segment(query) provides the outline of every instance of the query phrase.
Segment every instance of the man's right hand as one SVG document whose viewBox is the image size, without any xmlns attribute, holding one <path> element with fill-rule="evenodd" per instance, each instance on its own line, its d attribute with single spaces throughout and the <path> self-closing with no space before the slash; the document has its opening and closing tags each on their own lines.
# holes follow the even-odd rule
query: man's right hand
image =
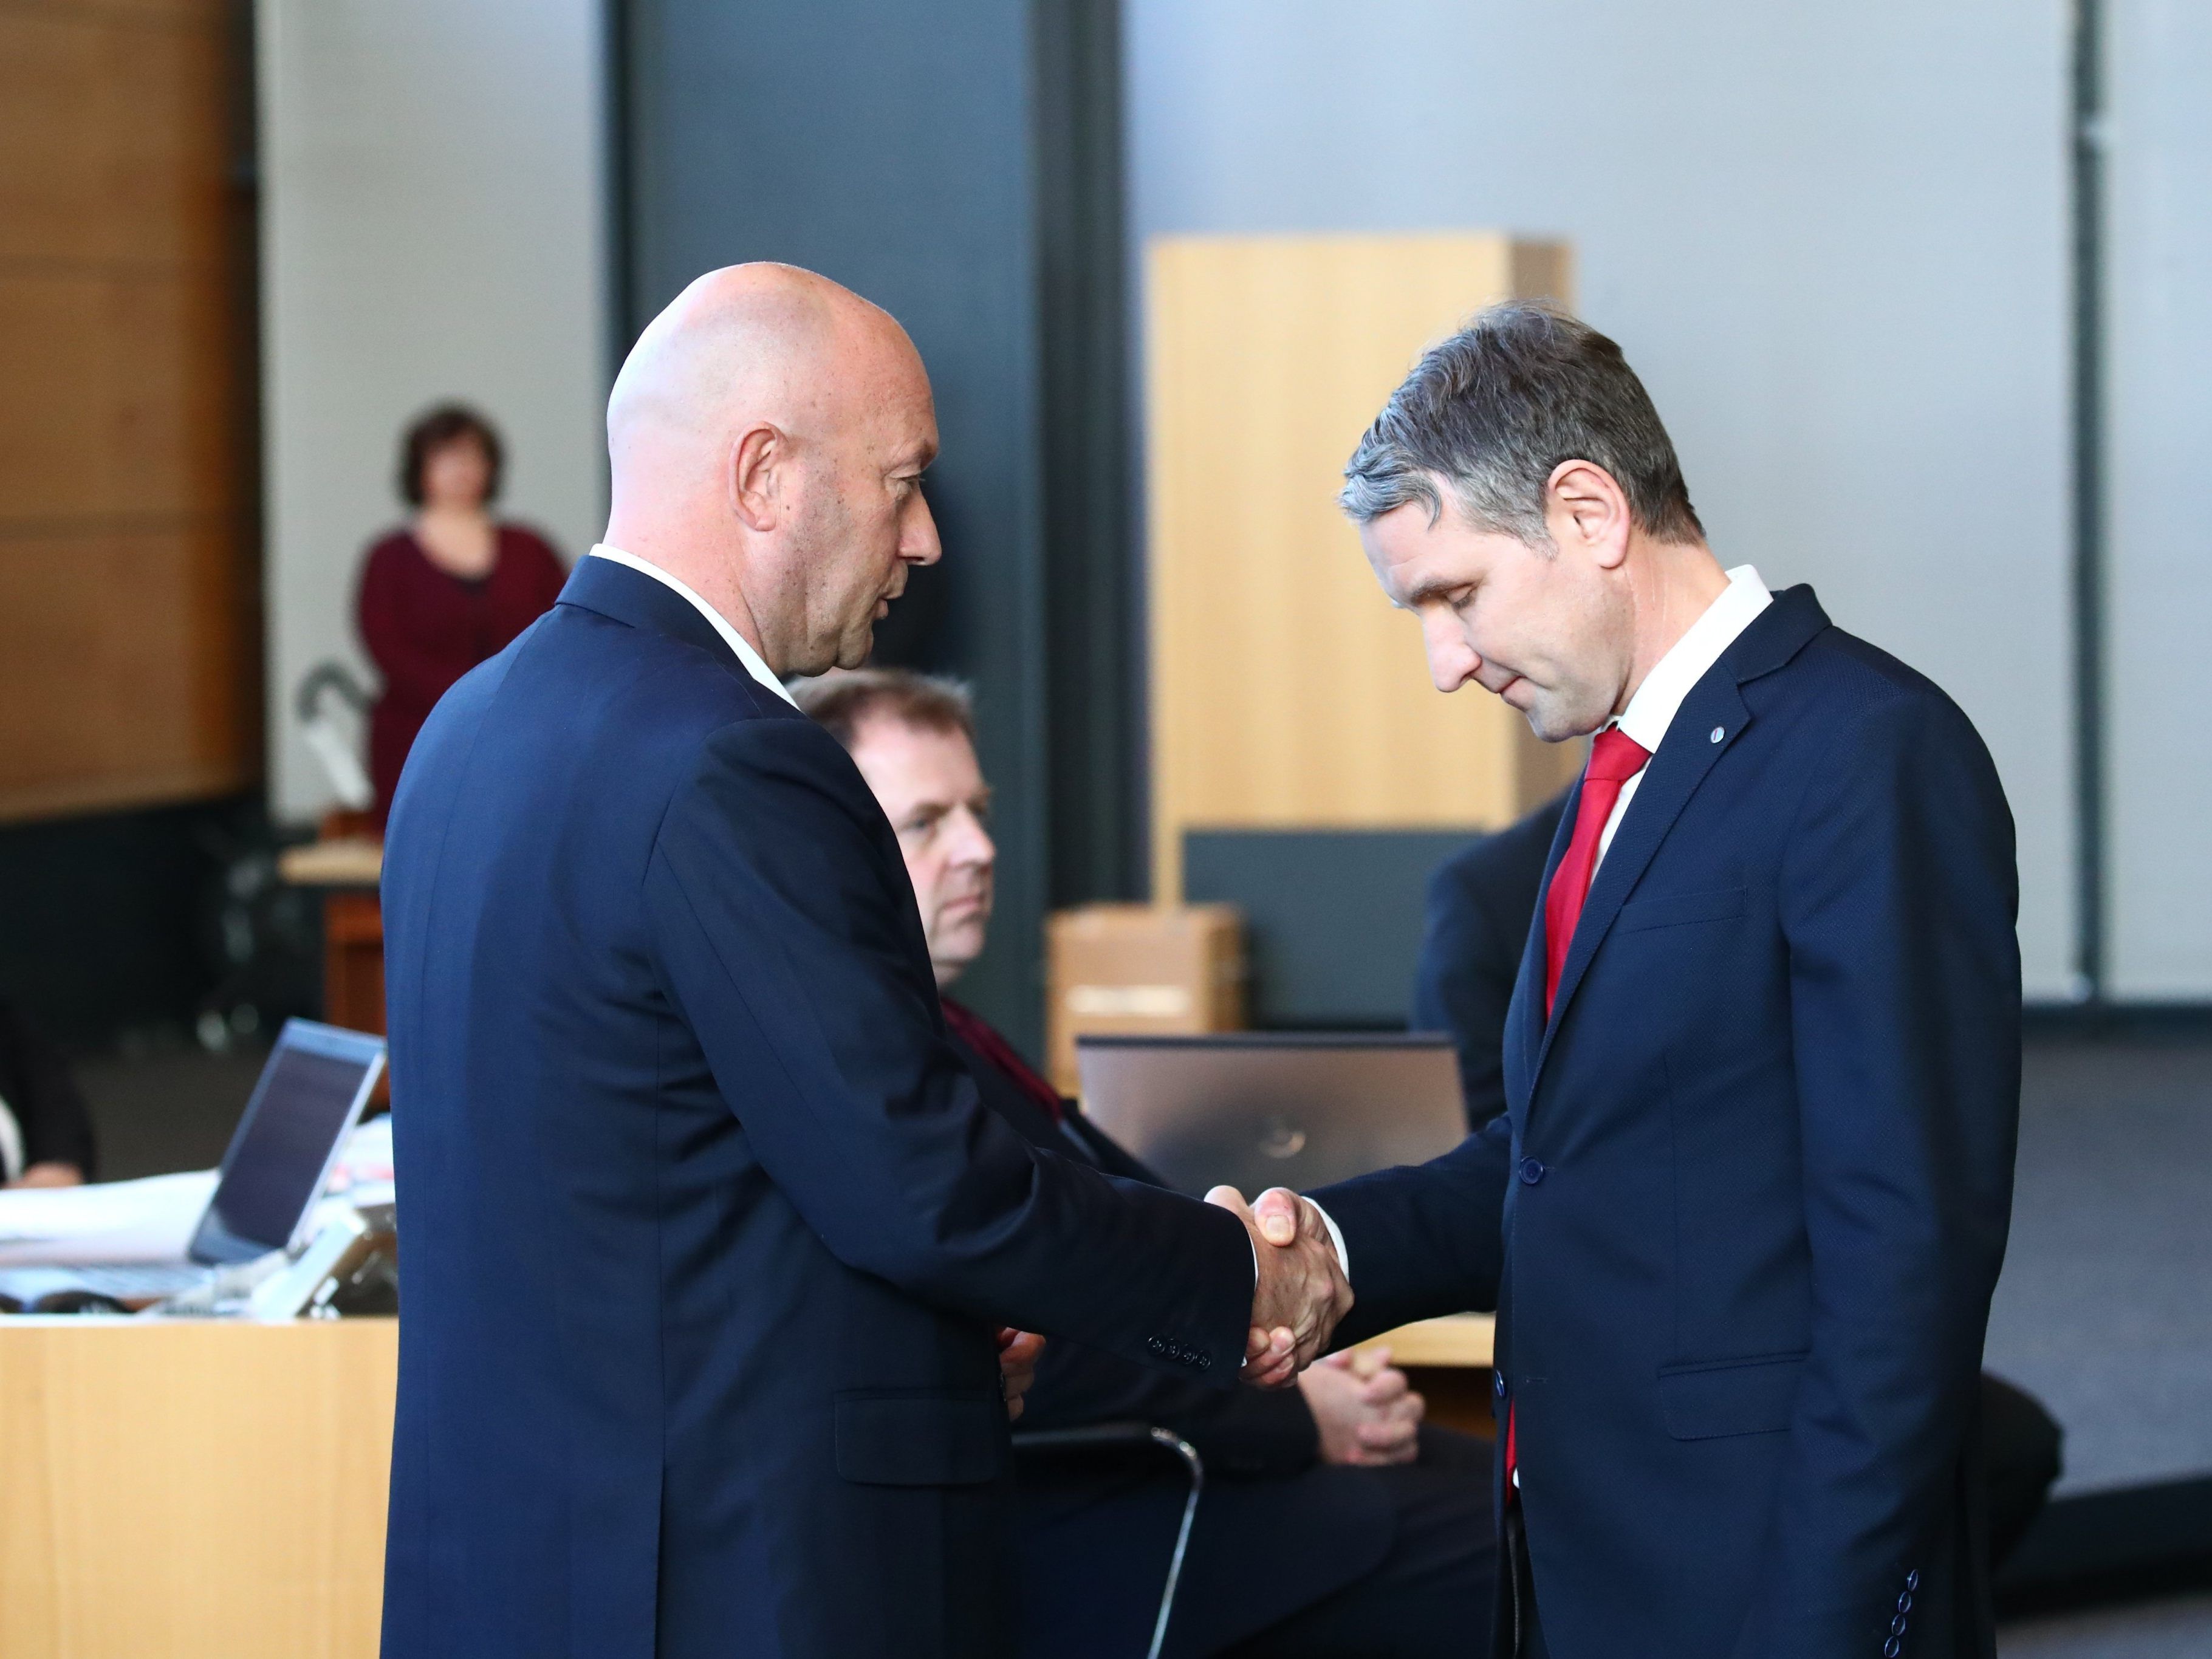
<svg viewBox="0 0 2212 1659">
<path fill-rule="evenodd" d="M 1236 1188 L 1220 1185 L 1206 1194 L 1206 1201 L 1231 1211 L 1243 1221 L 1252 1241 L 1258 1269 L 1243 1374 L 1245 1380 L 1266 1387 L 1283 1387 L 1319 1356 L 1354 1299 L 1326 1224 L 1310 1201 L 1274 1194 L 1265 1212 L 1257 1216 Z"/>
</svg>

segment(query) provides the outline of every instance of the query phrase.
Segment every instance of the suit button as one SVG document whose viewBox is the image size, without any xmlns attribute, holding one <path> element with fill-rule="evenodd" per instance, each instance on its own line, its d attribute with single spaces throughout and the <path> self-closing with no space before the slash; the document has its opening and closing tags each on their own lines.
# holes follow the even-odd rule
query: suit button
<svg viewBox="0 0 2212 1659">
<path fill-rule="evenodd" d="M 1908 1622 L 1904 1613 L 1899 1613 L 1893 1619 L 1890 1632 L 1894 1636 L 1901 1638 L 1906 1630 Z"/>
<path fill-rule="evenodd" d="M 1893 1635 L 1886 1639 L 1881 1650 L 1885 1659 L 1897 1659 L 1901 1650 L 1900 1640 Z"/>
<path fill-rule="evenodd" d="M 1899 1595 L 1897 1603 L 1897 1613 L 1901 1615 L 1909 1613 L 1912 1605 L 1912 1595 L 1908 1591 Z"/>
<path fill-rule="evenodd" d="M 1908 1571 L 1905 1582 L 1907 1592 L 1916 1591 L 1920 1588 L 1921 1577 L 1917 1568 Z"/>
<path fill-rule="evenodd" d="M 1210 1368 L 1211 1363 L 1210 1356 L 1201 1353 L 1196 1357 L 1196 1365 L 1202 1370 Z"/>
<path fill-rule="evenodd" d="M 1161 1337 L 1156 1336 L 1147 1339 L 1146 1345 L 1149 1350 L 1156 1353 L 1163 1353 L 1165 1350 L 1166 1345 Z"/>
<path fill-rule="evenodd" d="M 1508 1387 L 1506 1380 L 1501 1370 L 1494 1374 L 1493 1383 L 1495 1395 L 1501 1398 L 1506 1395 Z"/>
<path fill-rule="evenodd" d="M 1519 1166 L 1519 1178 L 1525 1185 L 1533 1186 L 1541 1182 L 1546 1173 L 1546 1166 L 1539 1160 L 1533 1157 L 1523 1158 Z"/>
</svg>

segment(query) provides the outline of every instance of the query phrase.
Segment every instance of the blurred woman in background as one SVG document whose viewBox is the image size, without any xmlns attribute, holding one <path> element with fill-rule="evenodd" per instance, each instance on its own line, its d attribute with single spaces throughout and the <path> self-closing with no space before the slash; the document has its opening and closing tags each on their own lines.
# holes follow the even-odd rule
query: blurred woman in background
<svg viewBox="0 0 2212 1659">
<path fill-rule="evenodd" d="M 488 509 L 499 493 L 503 457 L 499 436 L 486 418 L 462 405 L 449 403 L 433 409 L 410 425 L 402 441 L 400 491 L 415 511 L 410 524 L 376 542 L 368 551 L 359 592 L 358 617 L 362 638 L 385 684 L 370 720 L 369 754 L 375 828 L 382 831 L 404 762 L 420 727 L 440 696 L 467 671 L 500 651 L 555 602 L 566 577 L 553 546 L 532 530 L 495 521 Z"/>
</svg>

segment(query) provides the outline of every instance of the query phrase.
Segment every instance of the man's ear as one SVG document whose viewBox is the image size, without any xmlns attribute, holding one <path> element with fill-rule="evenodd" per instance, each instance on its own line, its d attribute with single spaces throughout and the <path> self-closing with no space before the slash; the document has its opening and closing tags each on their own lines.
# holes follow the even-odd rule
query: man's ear
<svg viewBox="0 0 2212 1659">
<path fill-rule="evenodd" d="M 789 437 L 770 423 L 761 423 L 744 431 L 731 450 L 728 473 L 728 492 L 732 512 L 750 529 L 761 533 L 774 529 L 779 519 L 786 481 L 782 476 L 791 458 Z"/>
<path fill-rule="evenodd" d="M 1617 568 L 1626 558 L 1632 520 L 1625 494 L 1617 481 L 1601 466 L 1575 458 L 1560 463 L 1553 471 L 1545 489 L 1546 519 L 1555 544 L 1564 546 L 1573 544 L 1587 550 L 1601 568 Z"/>
</svg>

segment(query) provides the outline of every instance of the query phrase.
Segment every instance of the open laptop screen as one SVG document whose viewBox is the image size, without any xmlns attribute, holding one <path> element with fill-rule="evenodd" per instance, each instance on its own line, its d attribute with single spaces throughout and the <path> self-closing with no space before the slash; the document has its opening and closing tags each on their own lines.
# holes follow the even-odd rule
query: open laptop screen
<svg viewBox="0 0 2212 1659">
<path fill-rule="evenodd" d="M 1175 1188 L 1196 1195 L 1218 1182 L 1236 1185 L 1249 1197 L 1275 1184 L 1305 1189 L 1394 1164 L 1419 1163 L 1452 1149 L 1467 1133 L 1455 1048 L 1443 1035 L 1247 1032 L 1200 1036 L 1081 1036 L 1077 1045 L 1085 1115 Z"/>
<path fill-rule="evenodd" d="M 341 1143 L 358 1117 L 382 1067 L 385 1044 L 378 1038 L 310 1022 L 288 1021 L 247 1104 L 224 1158 L 219 1184 L 191 1248 L 192 1260 L 207 1263 L 242 1261 L 289 1245 L 320 1192 Z"/>
</svg>

